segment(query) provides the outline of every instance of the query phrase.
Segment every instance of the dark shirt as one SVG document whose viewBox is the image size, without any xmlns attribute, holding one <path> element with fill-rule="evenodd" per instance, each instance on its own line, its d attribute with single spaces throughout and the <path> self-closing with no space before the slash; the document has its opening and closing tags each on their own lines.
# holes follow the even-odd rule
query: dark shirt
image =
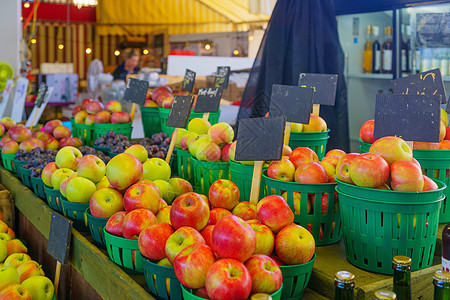
<svg viewBox="0 0 450 300">
<path fill-rule="evenodd" d="M 124 63 L 118 65 L 112 74 L 114 78 L 114 80 L 118 80 L 119 79 L 125 81 L 126 81 L 126 76 L 129 74 L 136 74 L 139 72 L 139 68 L 137 67 L 134 68 L 133 72 L 129 73 L 124 67 Z"/>
</svg>

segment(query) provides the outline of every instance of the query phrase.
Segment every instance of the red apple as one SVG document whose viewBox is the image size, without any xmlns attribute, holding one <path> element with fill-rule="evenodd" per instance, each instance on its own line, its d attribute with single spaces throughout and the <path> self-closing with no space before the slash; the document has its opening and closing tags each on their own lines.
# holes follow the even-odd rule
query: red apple
<svg viewBox="0 0 450 300">
<path fill-rule="evenodd" d="M 450 140 L 450 127 L 446 127 L 446 134 L 444 138 L 444 140 Z"/>
<path fill-rule="evenodd" d="M 275 237 L 271 230 L 266 226 L 264 224 L 258 223 L 253 223 L 253 222 L 249 224 L 252 228 L 254 231 L 256 235 L 256 247 L 254 253 L 254 254 L 258 254 L 271 255 L 273 251 L 274 247 Z"/>
<path fill-rule="evenodd" d="M 243 262 L 253 255 L 256 247 L 256 235 L 252 227 L 239 217 L 233 216 L 226 216 L 216 224 L 212 233 L 212 249 L 222 258 L 232 258 L 237 260 Z"/>
<path fill-rule="evenodd" d="M 7 242 L 6 241 L 7 255 L 8 256 L 12 255 L 10 254 L 19 253 L 27 253 L 28 251 L 27 247 L 25 246 L 21 240 L 17 239 L 13 239 Z"/>
<path fill-rule="evenodd" d="M 59 148 L 59 143 L 57 139 L 53 138 L 50 138 L 45 141 L 45 149 L 56 150 L 60 149 Z"/>
<path fill-rule="evenodd" d="M 149 210 L 145 209 L 136 209 L 129 212 L 125 215 L 123 222 L 123 227 L 122 229 L 123 237 L 129 239 L 137 239 L 142 230 L 152 225 L 157 224 L 156 216 Z"/>
<path fill-rule="evenodd" d="M 286 156 L 289 157 L 291 155 L 292 151 L 291 147 L 287 145 L 283 145 L 283 149 L 282 156 Z"/>
<path fill-rule="evenodd" d="M 116 213 L 109 218 L 105 227 L 105 230 L 109 233 L 116 236 L 123 236 L 122 230 L 124 218 L 126 214 L 126 212 L 125 211 L 121 211 Z"/>
<path fill-rule="evenodd" d="M 19 275 L 21 284 L 24 280 L 25 280 L 31 277 L 38 276 L 44 276 L 45 274 L 40 265 L 35 261 L 28 261 L 23 263 L 19 266 L 16 269 Z"/>
<path fill-rule="evenodd" d="M 224 145 L 221 151 L 221 161 L 226 162 L 230 161 L 229 160 L 229 151 L 231 144 L 227 144 L 225 145 Z"/>
<path fill-rule="evenodd" d="M 199 194 L 193 192 L 189 192 L 181 195 L 175 199 L 175 200 L 172 204 L 170 215 L 170 221 L 172 225 L 175 229 L 185 226 L 189 226 L 199 231 L 203 229 L 206 225 L 208 221 L 210 216 L 210 212 L 209 207 L 207 207 Z"/>
<path fill-rule="evenodd" d="M 49 187 L 53 188 L 52 184 L 51 183 L 51 177 L 54 171 L 56 171 L 58 168 L 55 162 L 50 162 L 52 163 L 49 163 L 43 168 L 41 173 L 41 177 L 45 185 L 46 185 Z"/>
<path fill-rule="evenodd" d="M 160 260 L 166 257 L 165 250 L 165 246 L 168 239 L 174 232 L 173 228 L 169 224 L 165 223 L 159 223 L 151 226 L 145 229 L 140 233 L 138 243 L 139 249 L 141 254 L 149 259 L 154 260 Z"/>
<path fill-rule="evenodd" d="M 83 107 L 81 106 L 75 106 L 72 110 L 71 114 L 73 118 L 78 112 L 79 112 L 83 110 Z"/>
<path fill-rule="evenodd" d="M 164 100 L 173 98 L 172 94 L 170 93 L 164 92 L 157 94 L 156 103 L 157 103 L 159 107 L 163 107 L 162 105 L 164 101 Z"/>
<path fill-rule="evenodd" d="M 47 122 L 44 127 L 44 132 L 51 134 L 53 134 L 54 129 L 59 126 L 61 126 L 63 125 L 61 120 L 56 119 Z"/>
<path fill-rule="evenodd" d="M 4 126 L 6 130 L 8 130 L 16 125 L 16 124 L 15 120 L 9 117 L 4 117 L 0 119 L 0 124 Z"/>
<path fill-rule="evenodd" d="M 210 215 L 207 225 L 214 225 L 220 220 L 224 217 L 232 214 L 231 212 L 225 209 L 221 208 L 215 208 L 210 211 Z"/>
<path fill-rule="evenodd" d="M 108 101 L 105 106 L 105 109 L 111 113 L 117 112 L 121 112 L 122 110 L 122 104 L 121 106 L 120 102 L 113 100 L 109 101 Z"/>
<path fill-rule="evenodd" d="M 249 272 L 252 280 L 252 293 L 260 293 L 271 294 L 275 292 L 280 289 L 283 281 L 283 276 L 281 270 L 275 261 L 267 255 L 258 254 L 254 255 L 245 262 L 245 266 Z"/>
<path fill-rule="evenodd" d="M 76 124 L 85 124 L 86 117 L 89 115 L 86 111 L 82 111 L 78 112 L 74 117 L 74 120 Z"/>
<path fill-rule="evenodd" d="M 424 183 L 422 191 L 426 191 L 439 189 L 438 188 L 438 186 L 432 179 L 425 175 L 423 175 Z"/>
<path fill-rule="evenodd" d="M 239 202 L 240 193 L 238 187 L 231 180 L 221 179 L 214 182 L 211 186 L 209 190 L 209 200 L 211 204 L 214 208 L 223 208 L 231 211 Z"/>
<path fill-rule="evenodd" d="M 256 219 L 256 205 L 247 201 L 244 201 L 239 203 L 232 209 L 232 214 L 241 218 L 246 221 L 252 219 Z"/>
<path fill-rule="evenodd" d="M 389 166 L 385 159 L 377 154 L 371 153 L 363 153 L 355 158 L 351 164 L 350 171 L 350 176 L 353 182 L 358 186 L 374 188 L 380 186 L 388 180 L 389 176 Z M 383 140 L 381 139 L 376 142 Z"/>
<path fill-rule="evenodd" d="M 314 162 L 319 162 L 318 156 L 317 155 L 314 151 L 307 147 L 299 147 L 292 151 L 292 152 L 290 156 L 289 155 L 289 160 L 293 163 L 295 168 L 297 169 L 299 165 L 303 163 Z"/>
<path fill-rule="evenodd" d="M 373 144 L 377 139 L 374 138 L 374 120 L 368 120 L 362 125 L 359 134 L 359 136 L 362 141 L 366 143 Z"/>
<path fill-rule="evenodd" d="M 212 233 L 215 226 L 216 225 L 208 225 L 200 232 L 205 241 L 206 244 L 211 247 L 212 237 Z"/>
<path fill-rule="evenodd" d="M 194 289 L 205 287 L 206 276 L 209 269 L 215 261 L 215 256 L 211 248 L 207 245 L 203 243 L 196 243 L 185 248 L 174 258 L 174 270 L 177 278 L 183 286 Z"/>
<path fill-rule="evenodd" d="M 107 111 L 100 111 L 94 115 L 94 122 L 97 123 L 110 123 L 111 119 L 111 113 Z"/>
<path fill-rule="evenodd" d="M 30 139 L 31 140 L 26 140 L 20 143 L 19 148 L 19 150 L 22 150 L 26 152 L 30 152 L 31 150 L 40 147 Z"/>
<path fill-rule="evenodd" d="M 92 216 L 100 218 L 108 218 L 120 211 L 123 211 L 124 207 L 123 208 L 122 194 L 116 190 L 111 188 L 103 188 L 96 191 L 91 197 L 89 204 L 90 209 Z"/>
<path fill-rule="evenodd" d="M 115 124 L 122 123 L 127 123 L 131 122 L 131 119 L 128 113 L 126 112 L 113 112 L 111 116 L 111 123 Z"/>
<path fill-rule="evenodd" d="M 328 151 L 325 156 L 325 157 L 332 156 L 337 156 L 341 158 L 347 154 L 342 150 L 338 149 L 333 149 L 329 151 Z"/>
<path fill-rule="evenodd" d="M 188 226 L 185 226 L 178 229 L 167 239 L 165 247 L 165 252 L 167 259 L 168 257 L 169 262 L 173 264 L 176 256 L 184 249 L 191 245 L 199 243 L 205 243 L 205 242 L 202 236 L 198 231 L 193 228 Z"/>
<path fill-rule="evenodd" d="M 59 145 L 58 145 L 60 149 L 61 149 L 68 146 L 75 147 L 76 147 L 76 143 L 77 144 L 74 138 L 72 137 L 64 137 L 66 138 L 62 138 L 59 142 Z"/>
<path fill-rule="evenodd" d="M 4 154 L 15 154 L 17 153 L 19 149 L 19 145 L 16 141 L 12 140 L 10 140 L 3 145 L 2 150 L 1 152 Z"/>
<path fill-rule="evenodd" d="M 397 161 L 391 165 L 391 186 L 393 190 L 398 191 L 422 191 L 424 184 L 424 180 L 422 172 L 420 168 L 414 163 L 410 161 Z"/>
<path fill-rule="evenodd" d="M 31 138 L 30 141 L 31 141 L 37 145 L 39 147 L 43 149 L 45 149 L 45 142 L 37 138 Z M 20 146 L 19 147 L 20 149 Z"/>
<path fill-rule="evenodd" d="M 294 215 L 286 202 L 281 196 L 277 195 L 270 195 L 260 200 L 257 204 L 257 217 L 262 223 L 270 228 L 272 232 L 277 233 L 283 228 L 293 223 L 294 219 Z"/>
<path fill-rule="evenodd" d="M 293 163 L 286 157 L 282 157 L 281 160 L 277 161 L 272 161 L 269 166 L 267 172 L 268 177 L 279 180 L 284 181 L 293 181 L 294 179 L 295 167 Z"/>
<path fill-rule="evenodd" d="M 350 176 L 350 167 L 353 160 L 361 154 L 358 153 L 348 153 L 340 159 L 336 167 L 336 177 L 341 181 L 351 184 L 353 184 L 353 182 Z"/>
<path fill-rule="evenodd" d="M 304 183 L 327 183 L 329 179 L 328 180 L 328 175 L 326 171 L 323 166 L 316 162 L 310 162 L 304 163 L 299 165 L 295 172 L 294 177 L 295 182 Z"/>
<path fill-rule="evenodd" d="M 207 273 L 205 285 L 208 295 L 211 299 L 221 300 L 238 299 L 248 299 L 250 295 L 252 286 L 252 282 L 250 274 L 246 267 L 239 261 L 232 259 L 220 259 L 211 266 Z"/>
<path fill-rule="evenodd" d="M 309 262 L 313 256 L 315 251 L 315 243 L 314 238 L 309 231 L 301 226 L 293 224 L 284 228 L 277 234 L 275 242 L 275 250 L 278 256 L 284 263 L 288 265 L 292 265 L 303 264 Z"/>
<path fill-rule="evenodd" d="M 142 163 L 134 156 L 130 154 L 126 153 L 122 153 L 113 157 L 109 162 L 106 167 L 106 176 L 111 185 L 115 188 L 119 190 L 124 190 L 130 186 L 142 177 L 143 171 Z"/>
<path fill-rule="evenodd" d="M 36 134 L 36 138 L 37 138 L 45 142 L 47 140 L 53 137 L 52 136 L 52 135 L 48 133 L 41 131 Z"/>
<path fill-rule="evenodd" d="M 394 162 L 404 160 L 411 161 L 412 157 L 412 150 L 404 140 L 398 137 L 391 136 L 387 136 L 379 139 L 373 143 L 369 150 L 369 152 L 377 154 L 385 159 L 390 167 Z"/>
<path fill-rule="evenodd" d="M 13 284 L 8 286 L 1 290 L 0 291 L 0 300 L 32 300 L 31 295 L 29 291 L 26 288 L 19 284 Z"/>
<path fill-rule="evenodd" d="M 91 99 L 87 99 L 89 98 L 82 100 L 81 105 L 82 109 L 86 110 L 89 103 L 95 100 Z"/>
<path fill-rule="evenodd" d="M 85 123 L 83 124 L 88 125 L 93 125 L 95 122 L 95 115 L 88 115 L 85 119 Z"/>
<path fill-rule="evenodd" d="M 167 223 L 171 225 L 170 218 L 170 216 L 171 206 L 167 206 L 159 210 L 158 214 L 156 215 L 158 223 Z"/>
<path fill-rule="evenodd" d="M 12 140 L 9 136 L 4 136 L 0 141 L 0 148 L 3 148 L 6 143 Z"/>
<path fill-rule="evenodd" d="M 327 130 L 327 125 L 325 121 L 320 116 L 316 116 L 311 114 L 309 123 L 303 125 L 303 129 L 302 132 L 323 132 Z"/>
<path fill-rule="evenodd" d="M 31 138 L 32 135 L 30 129 L 20 125 L 12 127 L 9 131 L 9 136 L 14 140 L 19 143 L 20 143 Z"/>
<path fill-rule="evenodd" d="M 88 103 L 86 107 L 86 111 L 90 114 L 95 114 L 103 110 L 103 104 L 101 102 L 97 101 L 92 101 Z"/>
<path fill-rule="evenodd" d="M 128 188 L 126 192 L 123 199 L 124 207 L 127 212 L 137 209 L 142 208 L 150 210 L 153 213 L 157 215 L 160 203 L 159 199 L 160 199 L 158 191 L 150 185 L 143 183 L 136 183 Z"/>
<path fill-rule="evenodd" d="M 336 182 L 335 178 L 336 176 L 336 171 L 337 165 L 341 157 L 334 155 L 328 155 L 330 156 L 326 156 L 320 163 L 321 166 L 324 167 L 325 171 L 327 172 L 328 178 L 328 182 Z"/>
</svg>

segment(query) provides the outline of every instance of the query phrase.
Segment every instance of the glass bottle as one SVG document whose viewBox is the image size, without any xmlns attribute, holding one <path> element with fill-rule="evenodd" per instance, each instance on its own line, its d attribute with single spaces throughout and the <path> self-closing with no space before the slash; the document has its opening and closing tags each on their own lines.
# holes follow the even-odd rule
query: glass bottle
<svg viewBox="0 0 450 300">
<path fill-rule="evenodd" d="M 373 26 L 372 28 L 373 36 L 374 42 L 373 40 L 372 53 L 372 73 L 380 73 L 381 69 L 381 46 L 378 40 L 379 38 L 379 27 L 377 26 Z"/>
<path fill-rule="evenodd" d="M 392 28 L 389 26 L 385 28 L 385 35 L 386 39 L 382 45 L 382 73 L 385 73 L 392 74 L 392 61 L 393 49 L 392 32 Z"/>
<path fill-rule="evenodd" d="M 367 25 L 366 33 L 367 35 L 367 39 L 364 45 L 363 60 L 363 73 L 372 73 L 372 47 L 373 43 L 371 39 L 371 26 Z"/>
<path fill-rule="evenodd" d="M 434 300 L 445 300 L 450 299 L 450 273 L 448 272 L 444 272 L 441 270 L 436 271 L 433 276 L 434 292 Z"/>
<path fill-rule="evenodd" d="M 396 295 L 394 292 L 385 290 L 379 290 L 374 293 L 375 299 L 380 300 L 390 300 L 397 299 Z"/>
<path fill-rule="evenodd" d="M 408 46 L 406 42 L 404 42 L 404 38 L 406 33 L 404 24 L 402 24 L 401 27 L 401 38 L 400 42 L 401 46 L 401 72 L 404 73 L 408 73 L 409 71 L 408 72 L 409 59 Z"/>
<path fill-rule="evenodd" d="M 450 223 L 444 227 L 442 234 L 442 270 L 446 272 L 450 272 Z"/>
<path fill-rule="evenodd" d="M 393 259 L 393 290 L 396 294 L 398 300 L 412 300 L 411 289 L 411 258 L 404 256 L 395 256 Z"/>
<path fill-rule="evenodd" d="M 351 273 L 347 271 L 338 271 L 335 275 L 335 300 L 353 300 L 354 298 L 354 287 L 355 285 L 354 280 L 355 276 Z"/>
</svg>

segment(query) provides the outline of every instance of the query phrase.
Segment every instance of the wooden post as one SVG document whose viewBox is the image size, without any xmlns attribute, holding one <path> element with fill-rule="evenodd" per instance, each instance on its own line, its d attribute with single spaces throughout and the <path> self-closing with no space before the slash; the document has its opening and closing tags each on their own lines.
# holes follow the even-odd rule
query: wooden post
<svg viewBox="0 0 450 300">
<path fill-rule="evenodd" d="M 137 106 L 137 104 L 133 103 L 132 106 L 131 110 L 130 115 L 131 122 L 133 122 L 134 119 Z"/>
<path fill-rule="evenodd" d="M 57 262 L 55 274 L 54 288 L 55 298 L 56 300 L 57 298 L 57 294 L 59 283 L 61 267 L 61 264 L 58 260 Z"/>
<path fill-rule="evenodd" d="M 39 107 L 38 107 L 35 113 L 32 121 L 30 126 L 30 130 L 31 130 L 35 121 L 37 116 L 40 109 Z"/>
<path fill-rule="evenodd" d="M 170 161 L 174 148 L 177 139 L 178 133 L 178 129 L 180 128 L 175 128 L 175 129 L 172 136 L 169 148 L 167 154 L 166 159 L 165 159 L 168 164 L 170 163 Z"/>
<path fill-rule="evenodd" d="M 206 113 L 204 113 L 202 119 L 206 121 L 210 120 L 209 119 L 209 117 L 210 113 L 208 112 Z"/>
<path fill-rule="evenodd" d="M 262 169 L 264 161 L 256 161 L 255 160 L 254 165 L 251 190 L 250 195 L 250 202 L 256 205 L 259 199 L 260 186 L 262 171 Z"/>
<path fill-rule="evenodd" d="M 315 116 L 319 116 L 320 108 L 320 104 L 313 104 L 313 113 L 311 113 Z"/>
<path fill-rule="evenodd" d="M 285 145 L 289 145 L 289 142 L 291 130 L 291 122 L 286 122 L 285 130 L 284 143 Z"/>
</svg>

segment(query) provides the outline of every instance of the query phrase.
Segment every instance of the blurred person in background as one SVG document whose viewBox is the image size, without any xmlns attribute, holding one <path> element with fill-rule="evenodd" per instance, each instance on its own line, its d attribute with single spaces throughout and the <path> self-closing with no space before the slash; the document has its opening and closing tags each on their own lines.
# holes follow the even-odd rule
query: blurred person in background
<svg viewBox="0 0 450 300">
<path fill-rule="evenodd" d="M 121 80 L 125 81 L 128 74 L 136 74 L 140 71 L 138 66 L 140 57 L 140 51 L 136 49 L 126 49 L 124 52 L 124 58 L 122 63 L 116 67 L 116 68 L 113 73 L 114 80 Z"/>
</svg>

